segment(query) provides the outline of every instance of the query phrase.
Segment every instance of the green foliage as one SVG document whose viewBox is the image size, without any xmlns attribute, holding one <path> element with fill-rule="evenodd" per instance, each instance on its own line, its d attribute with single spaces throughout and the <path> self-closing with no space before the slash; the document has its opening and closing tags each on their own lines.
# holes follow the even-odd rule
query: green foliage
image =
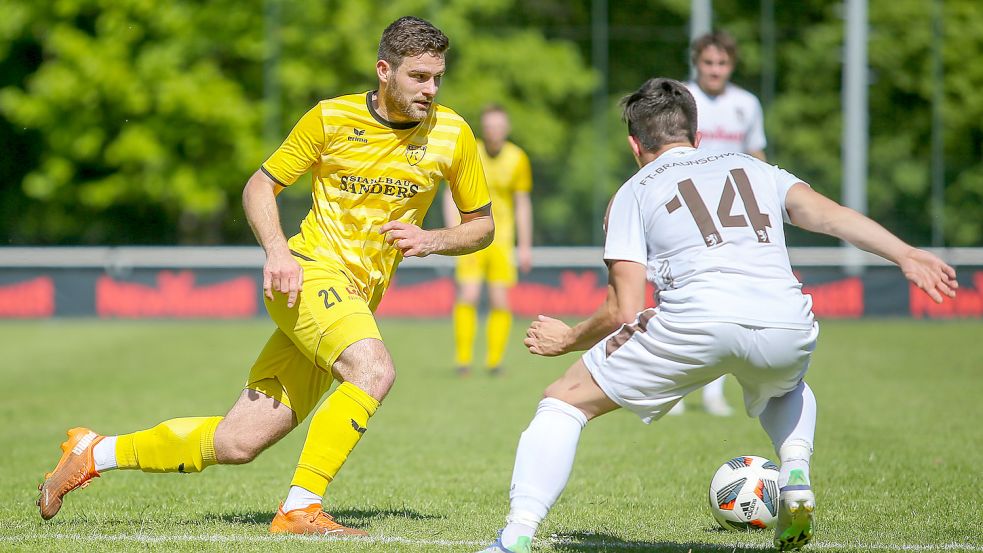
<svg viewBox="0 0 983 553">
<path fill-rule="evenodd" d="M 161 5 L 144 1 L 60 0 L 49 11 L 14 0 L 2 0 L 0 10 L 12 14 L 0 29 L 0 52 L 20 40 L 39 44 L 44 59 L 23 81 L 0 89 L 0 113 L 13 125 L 36 131 L 45 147 L 19 183 L 20 192 L 31 200 L 30 209 L 12 225 L 11 234 L 39 243 L 199 242 L 249 240 L 248 230 L 238 215 L 238 196 L 242 185 L 302 113 L 318 99 L 374 87 L 377 42 L 383 28 L 400 15 L 413 12 L 428 17 L 452 37 L 452 56 L 443 101 L 473 120 L 484 103 L 496 100 L 514 109 L 517 118 L 516 135 L 536 157 L 548 161 L 560 157 L 572 125 L 555 115 L 557 107 L 590 93 L 596 80 L 569 44 L 549 41 L 534 29 L 483 30 L 481 18 L 516 8 L 513 1 L 453 2 L 437 7 L 418 1 L 390 2 L 383 7 L 360 1 L 304 2 L 214 0 L 205 4 L 188 0 Z M 271 65 L 280 96 L 264 96 L 264 61 Z M 147 226 L 144 211 L 158 211 L 167 224 Z M 271 115 L 276 119 L 264 136 L 264 121 Z M 33 225 L 31 219 L 45 219 L 44 226 Z M 530 64 L 547 69 L 528 72 Z"/>
<path fill-rule="evenodd" d="M 899 0 L 888 3 L 870 3 L 869 61 L 871 81 L 868 93 L 870 138 L 868 184 L 869 214 L 909 241 L 927 246 L 931 235 L 931 115 L 933 95 L 938 84 L 932 69 L 933 2 Z M 779 97 L 766 113 L 766 124 L 775 159 L 814 185 L 818 190 L 838 200 L 841 193 L 841 49 L 844 23 L 836 9 L 818 4 L 801 10 L 800 15 L 810 14 L 811 24 L 798 35 L 782 41 L 779 50 Z M 983 207 L 979 179 L 983 166 L 983 134 L 980 123 L 983 118 L 983 104 L 977 91 L 983 83 L 983 65 L 969 61 L 983 58 L 983 42 L 978 31 L 983 25 L 983 9 L 977 1 L 945 1 L 943 12 L 944 122 L 946 202 L 945 207 L 946 246 L 983 246 Z"/>
<path fill-rule="evenodd" d="M 239 207 L 240 186 L 317 99 L 374 88 L 377 40 L 384 26 L 400 15 L 415 14 L 432 20 L 451 37 L 448 72 L 439 100 L 475 123 L 482 106 L 493 101 L 504 105 L 513 113 L 513 139 L 531 153 L 535 174 L 536 243 L 547 245 L 597 243 L 599 217 L 610 194 L 637 169 L 625 146 L 616 101 L 651 76 L 687 77 L 689 0 L 608 1 L 607 79 L 592 65 L 591 2 L 550 0 L 399 0 L 383 3 L 354 0 L 229 0 L 154 2 L 146 0 L 0 0 L 0 170 L 0 233 L 13 243 L 250 243 L 252 239 Z M 732 31 L 741 45 L 741 58 L 734 81 L 760 95 L 763 75 L 774 69 L 774 100 L 765 106 L 770 158 L 835 199 L 841 197 L 841 84 L 844 25 L 840 5 L 825 1 L 775 2 L 775 58 L 762 47 L 761 1 L 715 2 L 714 25 Z M 931 231 L 930 194 L 931 104 L 936 83 L 931 62 L 933 1 L 898 0 L 870 4 L 870 136 L 869 213 L 908 240 L 927 245 Z M 944 120 L 947 246 L 983 245 L 983 72 L 983 5 L 973 0 L 948 0 L 943 3 Z M 604 115 L 593 114 L 593 94 L 604 85 Z"/>
</svg>

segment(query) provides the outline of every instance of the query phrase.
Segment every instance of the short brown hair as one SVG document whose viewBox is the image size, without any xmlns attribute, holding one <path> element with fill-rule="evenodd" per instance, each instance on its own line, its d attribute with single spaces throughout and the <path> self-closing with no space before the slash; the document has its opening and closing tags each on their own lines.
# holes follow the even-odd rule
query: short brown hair
<svg viewBox="0 0 983 553">
<path fill-rule="evenodd" d="M 383 32 L 380 41 L 378 51 L 378 60 L 384 60 L 394 68 L 398 67 L 405 57 L 414 57 L 427 53 L 437 56 L 442 56 L 449 47 L 449 39 L 444 33 L 427 21 L 413 16 L 404 16 L 391 23 Z"/>
<path fill-rule="evenodd" d="M 623 119 L 628 125 L 629 134 L 637 139 L 646 151 L 654 152 L 667 144 L 687 141 L 692 145 L 695 141 L 697 126 L 697 109 L 695 100 L 684 84 L 675 80 L 664 78 L 652 78 L 645 82 L 638 90 L 622 99 Z"/>
<path fill-rule="evenodd" d="M 508 114 L 507 110 L 501 105 L 496 103 L 491 103 L 484 106 L 481 112 L 482 117 L 488 114 L 493 113 L 501 113 L 507 116 Z"/>
<path fill-rule="evenodd" d="M 728 56 L 732 64 L 736 66 L 738 53 L 737 44 L 734 38 L 728 33 L 724 31 L 715 31 L 701 36 L 694 40 L 691 46 L 691 60 L 693 64 L 696 64 L 699 57 L 707 47 L 714 46 L 724 51 Z"/>
</svg>

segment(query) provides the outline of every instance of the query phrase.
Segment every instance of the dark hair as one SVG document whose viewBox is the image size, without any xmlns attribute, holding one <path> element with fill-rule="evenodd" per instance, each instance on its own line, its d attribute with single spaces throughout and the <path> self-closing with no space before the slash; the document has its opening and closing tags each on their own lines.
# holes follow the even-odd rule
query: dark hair
<svg viewBox="0 0 983 553">
<path fill-rule="evenodd" d="M 501 113 L 507 116 L 508 114 L 507 110 L 501 105 L 496 103 L 487 104 L 482 110 L 481 113 L 482 118 L 485 114 L 495 113 Z"/>
<path fill-rule="evenodd" d="M 628 125 L 629 134 L 637 139 L 645 150 L 654 152 L 667 144 L 687 141 L 692 145 L 695 141 L 697 126 L 697 108 L 694 98 L 684 84 L 675 80 L 664 78 L 652 78 L 645 82 L 638 90 L 622 99 L 623 119 Z"/>
<path fill-rule="evenodd" d="M 378 59 L 387 61 L 393 68 L 397 68 L 405 57 L 414 57 L 426 53 L 434 55 L 442 55 L 449 47 L 449 39 L 444 33 L 427 21 L 413 16 L 403 16 L 392 23 L 383 31 L 380 41 L 378 51 Z"/>
<path fill-rule="evenodd" d="M 695 66 L 699 57 L 707 47 L 714 46 L 724 51 L 728 56 L 732 64 L 736 66 L 738 55 L 737 44 L 735 40 L 731 35 L 724 31 L 717 31 L 705 34 L 694 40 L 691 46 L 691 60 Z"/>
</svg>

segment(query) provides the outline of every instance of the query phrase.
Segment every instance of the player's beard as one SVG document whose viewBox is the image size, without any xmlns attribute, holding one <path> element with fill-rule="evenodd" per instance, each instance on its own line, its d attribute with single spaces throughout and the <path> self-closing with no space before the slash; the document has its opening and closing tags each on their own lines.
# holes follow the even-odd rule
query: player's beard
<svg viewBox="0 0 983 553">
<path fill-rule="evenodd" d="M 414 121 L 423 121 L 429 112 L 429 109 L 422 109 L 414 104 L 413 100 L 399 93 L 396 88 L 391 86 L 386 88 L 383 94 L 383 101 L 390 113 L 394 112 L 407 119 Z"/>
</svg>

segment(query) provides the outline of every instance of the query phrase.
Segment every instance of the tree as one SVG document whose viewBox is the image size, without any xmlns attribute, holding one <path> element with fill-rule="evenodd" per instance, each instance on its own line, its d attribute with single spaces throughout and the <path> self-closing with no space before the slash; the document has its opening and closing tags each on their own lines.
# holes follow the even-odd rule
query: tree
<svg viewBox="0 0 983 553">
<path fill-rule="evenodd" d="M 452 37 L 450 67 L 442 100 L 473 120 L 483 104 L 494 100 L 511 108 L 520 122 L 515 134 L 527 138 L 532 155 L 548 160 L 562 151 L 569 124 L 551 115 L 556 107 L 588 94 L 595 80 L 570 44 L 547 40 L 534 29 L 495 30 L 481 23 L 514 7 L 513 0 L 459 1 L 435 7 L 420 1 L 395 1 L 380 7 L 359 1 L 303 2 L 214 0 L 205 4 L 184 0 L 159 5 L 142 1 L 62 0 L 49 7 L 12 0 L 0 0 L 6 21 L 0 25 L 0 52 L 15 52 L 22 43 L 39 49 L 43 58 L 23 80 L 0 89 L 0 112 L 9 124 L 32 131 L 43 147 L 17 187 L 26 207 L 10 224 L 10 235 L 34 243 L 207 243 L 251 240 L 237 201 L 243 183 L 275 145 L 262 131 L 267 112 L 281 113 L 280 130 L 286 129 L 319 98 L 370 88 L 374 83 L 375 52 L 382 28 L 401 14 L 418 13 L 434 21 Z M 264 99 L 263 66 L 273 60 L 281 96 Z"/>
</svg>

